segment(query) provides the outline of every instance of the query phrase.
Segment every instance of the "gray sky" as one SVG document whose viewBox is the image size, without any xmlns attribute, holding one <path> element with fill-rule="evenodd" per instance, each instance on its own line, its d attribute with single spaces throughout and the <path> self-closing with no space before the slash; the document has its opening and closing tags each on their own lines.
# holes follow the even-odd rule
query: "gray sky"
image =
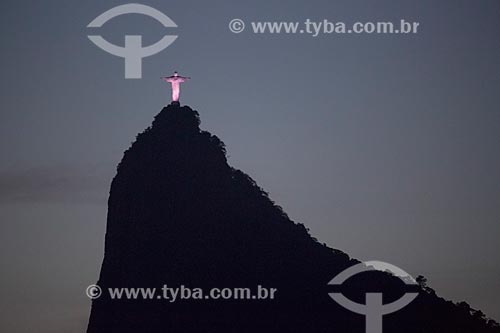
<svg viewBox="0 0 500 333">
<path fill-rule="evenodd" d="M 5 0 L 0 3 L 0 26 L 2 32 L 0 122 L 0 255 L 1 273 L 0 330 L 7 332 L 82 332 L 86 327 L 90 303 L 83 291 L 97 280 L 103 253 L 107 192 L 121 154 L 169 100 L 167 86 L 158 78 L 175 70 L 193 79 L 182 87 L 181 101 L 200 112 L 203 128 L 219 136 L 227 145 L 230 164 L 250 174 L 295 221 L 305 223 L 316 238 L 361 260 L 375 259 L 390 262 L 415 275 L 424 274 L 439 294 L 456 301 L 464 300 L 493 318 L 500 319 L 500 266 L 498 262 L 500 223 L 500 21 L 499 1 L 349 1 L 141 1 L 167 14 L 179 27 L 166 29 L 156 21 L 140 14 L 117 17 L 93 32 L 85 26 L 101 13 L 125 1 L 47 1 Z M 418 35 L 360 35 L 254 34 L 249 31 L 251 21 L 304 21 L 308 18 L 317 21 L 420 21 Z M 122 45 L 125 34 L 143 35 L 144 45 L 153 44 L 166 33 L 180 36 L 168 49 L 143 60 L 143 79 L 125 81 L 123 59 L 104 53 L 86 38 L 96 32 L 113 43 Z M 228 22 L 236 17 L 247 22 L 247 29 L 238 35 L 229 31 Z"/>
</svg>

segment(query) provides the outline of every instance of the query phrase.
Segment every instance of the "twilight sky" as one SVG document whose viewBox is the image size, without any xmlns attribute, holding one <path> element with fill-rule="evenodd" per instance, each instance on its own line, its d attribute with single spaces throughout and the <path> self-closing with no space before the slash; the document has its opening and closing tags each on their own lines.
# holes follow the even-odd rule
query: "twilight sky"
<svg viewBox="0 0 500 333">
<path fill-rule="evenodd" d="M 167 14 L 179 27 L 166 29 L 152 18 L 140 15 L 118 16 L 96 30 L 85 26 L 101 13 L 126 1 L 67 1 L 3 0 L 0 4 L 0 23 L 2 40 L 0 106 L 0 266 L 0 332 L 84 332 L 91 304 L 83 291 L 97 279 L 103 254 L 108 189 L 123 152 L 169 100 L 167 86 L 159 78 L 176 70 L 193 78 L 182 88 L 181 101 L 200 112 L 203 128 L 219 136 L 227 145 L 230 164 L 250 174 L 295 221 L 304 223 L 322 241 L 361 260 L 382 260 L 396 265 L 415 275 L 424 274 L 439 294 L 455 301 L 464 300 L 500 321 L 500 266 L 498 262 L 500 227 L 500 2 L 493 0 L 401 1 L 336 1 L 140 1 Z M 308 19 L 315 21 L 420 21 L 418 35 L 358 35 L 252 34 L 250 21 L 304 21 Z M 124 80 L 124 61 L 99 49 L 86 38 L 90 34 L 100 34 L 114 44 L 123 44 L 125 34 L 143 35 L 143 45 L 153 44 L 167 33 L 180 36 L 168 49 L 143 60 L 143 79 Z M 228 22 L 238 17 L 247 23 L 247 29 L 238 35 L 229 31 Z"/>
</svg>

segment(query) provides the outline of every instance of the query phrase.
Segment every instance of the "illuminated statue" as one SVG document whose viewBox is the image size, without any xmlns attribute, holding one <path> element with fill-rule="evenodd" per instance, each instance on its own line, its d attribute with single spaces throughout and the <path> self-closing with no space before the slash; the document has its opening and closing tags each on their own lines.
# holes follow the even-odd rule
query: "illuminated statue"
<svg viewBox="0 0 500 333">
<path fill-rule="evenodd" d="M 180 76 L 175 70 L 174 75 L 167 77 L 162 77 L 163 80 L 167 82 L 171 83 L 172 91 L 172 104 L 177 103 L 179 102 L 180 88 L 180 83 L 186 82 L 191 77 L 186 77 Z"/>
</svg>

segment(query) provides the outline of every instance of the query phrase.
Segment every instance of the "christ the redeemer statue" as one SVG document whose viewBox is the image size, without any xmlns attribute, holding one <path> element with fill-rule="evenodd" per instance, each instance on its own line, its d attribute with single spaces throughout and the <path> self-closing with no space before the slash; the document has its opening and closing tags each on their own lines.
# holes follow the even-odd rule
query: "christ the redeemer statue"
<svg viewBox="0 0 500 333">
<path fill-rule="evenodd" d="M 186 77 L 180 76 L 175 70 L 174 75 L 167 77 L 162 77 L 163 80 L 169 83 L 171 83 L 172 93 L 172 104 L 178 104 L 179 102 L 180 88 L 180 83 L 186 82 L 191 77 Z"/>
</svg>

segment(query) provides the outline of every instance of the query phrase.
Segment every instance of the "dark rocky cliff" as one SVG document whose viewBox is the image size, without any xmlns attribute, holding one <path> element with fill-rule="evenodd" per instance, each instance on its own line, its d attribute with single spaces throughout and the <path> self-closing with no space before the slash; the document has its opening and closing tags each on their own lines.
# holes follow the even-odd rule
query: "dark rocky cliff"
<svg viewBox="0 0 500 333">
<path fill-rule="evenodd" d="M 365 318 L 341 307 L 328 296 L 328 282 L 338 273 L 357 262 L 338 250 L 331 249 L 312 238 L 302 224 L 294 223 L 247 174 L 228 166 L 224 145 L 217 137 L 199 129 L 199 114 L 187 106 L 169 105 L 157 115 L 151 127 L 145 130 L 125 153 L 111 186 L 108 209 L 105 255 L 98 284 L 103 290 L 102 296 L 93 301 L 88 332 L 236 332 L 365 332 Z M 500 332 L 474 311 L 439 298 L 430 288 L 422 286 L 418 298 L 407 307 L 384 318 L 384 332 Z M 129 287 L 160 288 L 165 284 L 170 287 L 211 288 L 248 287 L 255 291 L 258 285 L 277 289 L 274 300 L 178 300 L 174 303 L 164 299 L 111 300 L 106 288 Z M 405 287 L 400 280 L 383 273 L 370 272 L 351 278 L 342 291 L 362 304 L 367 290 L 383 289 L 385 301 L 400 298 Z"/>
</svg>

